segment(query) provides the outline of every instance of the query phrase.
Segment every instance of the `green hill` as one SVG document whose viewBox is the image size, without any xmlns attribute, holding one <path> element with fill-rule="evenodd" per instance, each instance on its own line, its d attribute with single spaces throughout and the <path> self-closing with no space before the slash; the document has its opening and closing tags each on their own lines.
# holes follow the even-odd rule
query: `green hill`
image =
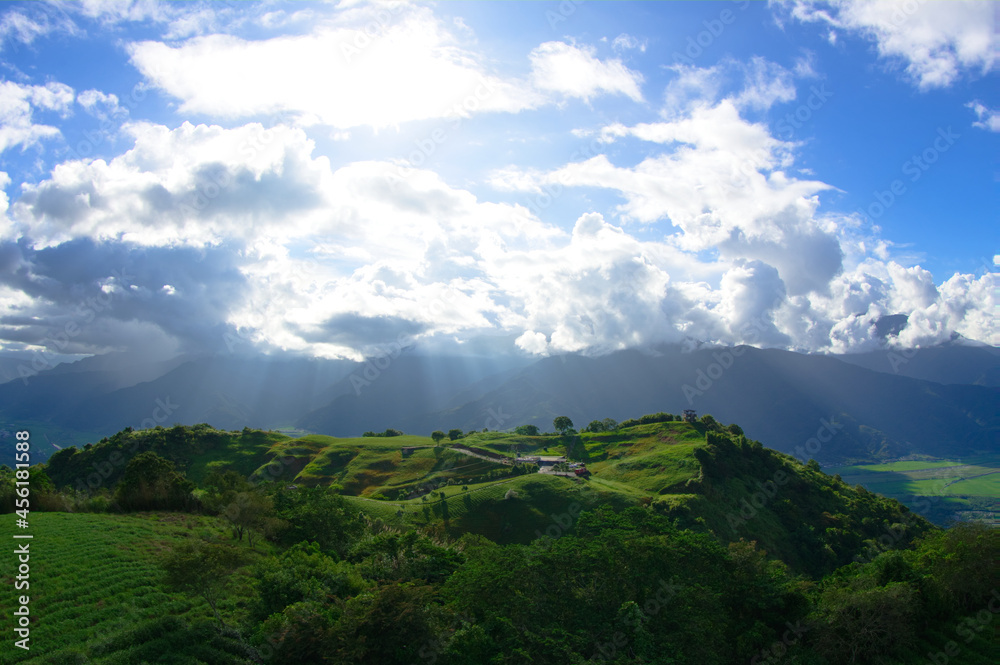
<svg viewBox="0 0 1000 665">
<path fill-rule="evenodd" d="M 619 508 L 644 505 L 689 527 L 709 531 L 725 543 L 750 538 L 795 569 L 818 576 L 856 559 L 887 533 L 903 545 L 930 528 L 927 522 L 900 504 L 823 474 L 816 465 L 806 465 L 714 424 L 668 421 L 633 425 L 609 432 L 554 436 L 526 436 L 495 432 L 477 433 L 438 445 L 430 437 L 412 436 L 341 438 L 313 435 L 293 439 L 283 434 L 246 430 L 239 432 L 216 431 L 204 425 L 119 433 L 85 450 L 67 449 L 53 456 L 45 468 L 56 488 L 93 486 L 114 488 L 130 455 L 149 450 L 169 459 L 191 480 L 200 483 L 212 472 L 232 470 L 257 482 L 276 481 L 302 486 L 330 486 L 351 499 L 358 510 L 398 527 L 417 527 L 450 539 L 474 532 L 500 543 L 526 543 L 543 533 L 561 516 L 606 504 Z M 590 474 L 585 478 L 523 473 L 534 468 L 513 464 L 516 455 L 564 455 L 568 460 L 585 464 Z"/>
<path fill-rule="evenodd" d="M 817 463 L 803 464 L 708 418 L 690 424 L 656 413 L 608 431 L 531 436 L 497 432 L 470 433 L 453 442 L 412 435 L 348 438 L 255 431 L 217 431 L 205 425 L 120 432 L 84 449 L 65 449 L 31 471 L 32 586 L 33 652 L 2 655 L 5 663 L 409 663 L 433 660 L 449 665 L 496 663 L 732 663 L 785 661 L 821 665 L 855 662 L 907 663 L 958 648 L 950 663 L 994 663 L 1000 649 L 981 619 L 997 585 L 998 532 L 974 524 L 942 532 L 898 502 L 823 473 Z M 540 455 L 564 457 L 582 473 L 520 462 Z M 15 487 L 9 469 L 0 469 L 0 502 L 12 510 Z M 178 505 L 188 512 L 119 513 L 143 505 Z M 15 606 L 12 575 L 5 575 L 0 601 Z M 5 616 L 0 628 L 12 631 L 12 616 Z M 0 530 L 9 538 L 13 517 Z"/>
</svg>

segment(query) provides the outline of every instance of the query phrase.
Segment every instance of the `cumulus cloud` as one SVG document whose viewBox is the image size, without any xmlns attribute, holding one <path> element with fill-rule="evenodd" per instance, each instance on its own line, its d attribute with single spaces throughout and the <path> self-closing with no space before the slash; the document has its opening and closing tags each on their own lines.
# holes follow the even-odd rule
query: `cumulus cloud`
<svg viewBox="0 0 1000 665">
<path fill-rule="evenodd" d="M 633 36 L 626 33 L 620 33 L 612 42 L 612 47 L 617 51 L 625 51 L 634 49 L 644 53 L 648 45 L 648 40 L 644 39 L 641 40 Z"/>
<path fill-rule="evenodd" d="M 213 34 L 191 39 L 175 46 L 153 40 L 129 45 L 132 62 L 154 85 L 182 101 L 182 110 L 233 118 L 282 113 L 295 116 L 301 124 L 321 123 L 340 128 L 367 126 L 382 128 L 417 120 L 467 116 L 473 112 L 515 112 L 543 102 L 539 93 L 488 72 L 472 52 L 461 47 L 451 31 L 426 8 L 397 5 L 390 7 L 363 7 L 347 10 L 320 22 L 308 33 L 253 40 L 222 34 Z M 302 63 L 297 67 L 286 67 L 289 62 Z"/>
<path fill-rule="evenodd" d="M 689 339 L 718 343 L 744 343 L 819 351 L 862 350 L 880 343 L 873 324 L 884 315 L 902 311 L 912 318 L 898 339 L 928 344 L 956 330 L 980 340 L 989 328 L 987 280 L 960 276 L 936 286 L 928 273 L 841 248 L 841 221 L 816 216 L 814 196 L 826 186 L 783 175 L 791 148 L 740 116 L 726 100 L 682 121 L 607 129 L 612 140 L 640 139 L 672 150 L 632 169 L 617 167 L 604 155 L 525 178 L 615 188 L 626 198 L 618 224 L 593 211 L 579 216 L 568 233 L 517 206 L 483 201 L 432 172 L 386 161 L 354 162 L 334 169 L 299 128 L 269 128 L 267 142 L 254 140 L 264 128 L 253 123 L 239 127 L 130 125 L 135 147 L 112 161 L 64 162 L 45 181 L 30 187 L 8 212 L 18 233 L 0 244 L 0 299 L 11 314 L 0 321 L 5 347 L 90 353 L 148 343 L 171 350 L 218 349 L 234 338 L 264 349 L 284 349 L 325 356 L 357 358 L 400 335 L 419 338 L 509 336 L 525 353 L 601 352 Z M 675 232 L 655 240 L 630 231 L 629 224 L 649 224 L 665 216 Z M 105 313 L 86 309 L 90 298 L 110 304 Z M 744 200 L 728 189 L 711 190 L 721 182 L 747 191 Z M 67 341 L 65 326 L 92 319 Z M 752 169 L 733 169 L 746 158 Z"/>
<path fill-rule="evenodd" d="M 993 132 L 1000 132 L 1000 111 L 986 107 L 985 105 L 978 101 L 974 101 L 965 105 L 975 113 L 977 121 L 973 122 L 973 126 L 982 129 Z"/>
<path fill-rule="evenodd" d="M 132 63 L 151 83 L 182 102 L 181 110 L 232 118 L 287 114 L 303 125 L 319 123 L 342 129 L 365 126 L 381 129 L 419 120 L 467 117 L 476 113 L 515 113 L 568 97 L 587 99 L 604 94 L 621 94 L 640 101 L 642 76 L 615 59 L 600 60 L 592 47 L 555 41 L 543 43 L 527 55 L 531 72 L 525 80 L 497 75 L 473 51 L 463 45 L 461 26 L 440 21 L 429 8 L 398 4 L 350 7 L 317 19 L 305 32 L 251 40 L 223 33 L 206 34 L 175 44 L 151 40 L 127 45 Z M 287 62 L 301 63 L 289 69 Z"/>
<path fill-rule="evenodd" d="M 24 296 L 10 299 L 0 320 L 0 333 L 6 349 L 43 349 L 60 354 L 86 354 L 128 350 L 142 352 L 153 358 L 168 357 L 182 351 L 218 349 L 221 345 L 227 309 L 243 290 L 245 281 L 236 266 L 233 254 L 221 248 L 190 249 L 148 248 L 139 250 L 125 245 L 81 239 L 42 249 L 32 249 L 22 242 L 0 242 L 0 291 Z"/>
<path fill-rule="evenodd" d="M 9 81 L 0 81 L 0 153 L 14 147 L 26 148 L 46 139 L 50 139 L 60 135 L 60 130 L 55 126 L 36 123 L 33 118 L 35 111 L 51 111 L 64 115 L 70 112 L 74 97 L 72 88 L 62 83 L 52 82 L 45 85 L 22 85 Z"/>
<path fill-rule="evenodd" d="M 767 112 L 795 99 L 799 80 L 817 76 L 808 56 L 789 69 L 762 58 L 722 61 L 709 68 L 677 65 L 649 122 L 602 122 L 571 134 L 590 143 L 585 155 L 522 168 L 499 156 L 483 179 L 508 202 L 519 192 L 556 197 L 572 188 L 619 200 L 600 212 L 583 196 L 584 210 L 558 205 L 533 212 L 519 204 L 492 200 L 464 178 L 399 160 L 359 157 L 350 151 L 375 128 L 484 112 L 510 113 L 608 96 L 646 113 L 642 75 L 590 45 L 550 40 L 517 57 L 522 74 L 498 73 L 474 49 L 467 25 L 441 21 L 427 7 L 346 5 L 333 14 L 310 6 L 307 17 L 278 10 L 256 15 L 256 39 L 212 32 L 212 18 L 193 5 L 183 22 L 172 6 L 91 2 L 74 11 L 111 26 L 138 19 L 167 29 L 176 41 L 129 43 L 130 62 L 154 85 L 181 102 L 179 112 L 212 114 L 219 124 L 129 122 L 114 140 L 131 143 L 128 150 L 106 159 L 65 160 L 40 179 L 23 182 L 12 204 L 3 190 L 12 181 L 0 173 L 0 341 L 4 348 L 83 353 L 150 346 L 169 351 L 230 348 L 233 341 L 330 357 L 359 357 L 404 335 L 434 342 L 492 337 L 532 355 L 574 351 L 597 353 L 669 342 L 747 343 L 813 351 L 859 351 L 883 344 L 876 323 L 891 314 L 909 317 L 895 343 L 931 344 L 957 333 L 990 340 L 992 276 L 959 275 L 937 284 L 929 272 L 893 256 L 892 245 L 851 217 L 822 211 L 821 199 L 835 189 L 798 166 L 799 143 L 776 136 L 765 120 Z M 77 107 L 99 119 L 128 117 L 116 96 L 92 88 L 78 93 L 58 82 L 35 86 L 0 83 L 0 149 L 23 148 L 59 135 L 44 115 L 70 115 Z M 848 30 L 851 5 L 796 4 L 797 16 Z M 622 34 L 606 48 L 640 58 L 642 42 Z M 970 108 L 987 128 L 995 115 L 977 101 Z M 333 160 L 316 148 L 328 138 L 344 151 Z M 289 57 L 309 65 L 289 70 Z"/>
<path fill-rule="evenodd" d="M 885 240 L 861 233 L 854 218 L 818 213 L 820 195 L 832 188 L 824 183 L 794 176 L 797 143 L 777 139 L 766 125 L 744 119 L 746 89 L 761 92 L 762 106 L 794 98 L 794 90 L 765 95 L 792 85 L 788 72 L 760 61 L 745 67 L 746 85 L 732 88 L 731 96 L 719 99 L 720 66 L 704 69 L 683 66 L 676 81 L 686 89 L 711 88 L 710 103 L 676 104 L 677 95 L 668 95 L 667 122 L 607 125 L 598 134 L 603 142 L 638 140 L 662 147 L 634 166 L 618 166 L 604 153 L 545 172 L 509 168 L 494 177 L 497 187 L 534 191 L 543 186 L 584 187 L 616 190 L 623 200 L 618 209 L 623 222 L 650 225 L 668 222 L 673 231 L 661 243 L 641 242 L 623 251 L 622 257 L 641 258 L 654 289 L 633 278 L 628 290 L 645 294 L 622 320 L 630 320 L 633 327 L 614 331 L 604 319 L 601 335 L 591 320 L 570 312 L 562 302 L 587 302 L 587 296 L 566 286 L 583 279 L 589 291 L 618 304 L 598 282 L 579 273 L 561 274 L 550 283 L 543 274 L 531 278 L 556 296 L 525 295 L 535 315 L 518 324 L 528 328 L 517 344 L 531 352 L 614 347 L 606 341 L 621 335 L 628 345 L 690 338 L 721 343 L 751 343 L 812 351 L 869 351 L 884 343 L 875 326 L 882 317 L 899 312 L 917 315 L 895 342 L 927 344 L 944 340 L 953 330 L 981 340 L 987 331 L 985 310 L 960 297 L 953 305 L 954 294 L 964 287 L 974 294 L 983 288 L 983 279 L 962 278 L 941 291 L 924 268 L 903 266 L 890 259 Z M 615 256 L 612 230 L 634 240 L 624 229 L 584 215 L 575 225 L 570 246 L 579 246 L 593 234 L 602 234 L 602 256 Z M 698 255 L 698 260 L 687 264 L 680 257 Z M 705 252 L 716 255 L 706 262 Z"/>
<path fill-rule="evenodd" d="M 618 59 L 602 61 L 596 57 L 594 49 L 551 40 L 540 45 L 531 52 L 532 80 L 539 89 L 556 92 L 562 95 L 587 100 L 599 94 L 622 94 L 635 101 L 642 101 L 641 85 L 644 78 L 640 73 L 630 70 Z"/>
<path fill-rule="evenodd" d="M 819 22 L 833 29 L 859 34 L 875 42 L 881 56 L 904 62 L 906 74 L 922 90 L 951 86 L 963 73 L 983 74 L 991 70 L 996 64 L 994 7 L 992 3 L 973 0 L 946 2 L 922 2 L 918 0 L 900 0 L 880 2 L 868 2 L 864 0 L 798 0 L 786 8 L 794 18 L 808 22 Z"/>
</svg>

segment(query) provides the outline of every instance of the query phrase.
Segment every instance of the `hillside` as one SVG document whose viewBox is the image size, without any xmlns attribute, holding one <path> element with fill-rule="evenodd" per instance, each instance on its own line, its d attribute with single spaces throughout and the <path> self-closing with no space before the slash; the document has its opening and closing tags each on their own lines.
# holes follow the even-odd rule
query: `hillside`
<svg viewBox="0 0 1000 665">
<path fill-rule="evenodd" d="M 824 474 L 815 462 L 803 464 L 707 417 L 689 424 L 660 413 L 625 422 L 610 431 L 539 435 L 479 431 L 443 441 L 412 435 L 347 438 L 254 431 L 219 431 L 205 425 L 120 432 L 93 445 L 61 451 L 34 471 L 31 527 L 39 553 L 32 561 L 36 649 L 3 662 L 188 663 L 245 663 L 256 662 L 409 664 L 429 657 L 447 665 L 489 663 L 493 653 L 520 653 L 515 663 L 603 663 L 618 652 L 617 663 L 655 662 L 655 653 L 671 653 L 677 664 L 736 664 L 786 651 L 789 662 L 840 665 L 862 650 L 868 661 L 899 665 L 947 649 L 955 627 L 987 602 L 998 571 L 984 563 L 1000 555 L 998 533 L 973 524 L 942 532 L 898 503 Z M 153 506 L 166 475 L 192 490 L 185 512 L 120 512 L 138 497 Z M 957 663 L 994 663 L 1000 646 L 990 634 L 970 631 Z M 589 470 L 587 475 L 559 475 L 513 459 L 562 457 Z M 0 474 L 4 505 L 12 501 L 12 478 Z M 164 460 L 155 476 L 149 474 L 152 459 Z M 72 489 L 97 477 L 96 487 Z M 722 638 L 705 642 L 705 629 Z"/>
<path fill-rule="evenodd" d="M 162 553 L 179 544 L 204 537 L 222 538 L 226 532 L 216 518 L 176 514 L 116 515 L 96 514 L 39 513 L 32 516 L 32 528 L 40 535 L 32 542 L 30 592 L 33 621 L 29 653 L 11 647 L 8 639 L 0 650 L 2 663 L 90 663 L 116 664 L 150 662 L 174 663 L 178 665 L 221 665 L 246 663 L 238 640 L 218 634 L 213 625 L 211 612 L 205 602 L 164 587 L 159 562 Z M 7 573 L 0 585 L 0 603 L 5 608 L 15 608 L 16 591 Z M 0 620 L 0 632 L 7 636 L 13 635 L 14 619 L 6 610 Z M 0 529 L 0 536 L 10 542 L 13 520 L 5 520 Z"/>
<path fill-rule="evenodd" d="M 55 487 L 114 489 L 130 456 L 149 450 L 169 460 L 192 481 L 201 484 L 211 472 L 237 471 L 242 476 L 303 486 L 330 486 L 348 497 L 359 510 L 401 527 L 418 527 L 451 539 L 472 532 L 502 543 L 528 543 L 553 524 L 554 515 L 569 515 L 572 524 L 581 510 L 607 505 L 615 507 L 646 506 L 691 528 L 707 530 L 726 543 L 750 537 L 797 570 L 819 576 L 849 562 L 883 534 L 906 527 L 899 537 L 904 544 L 927 530 L 930 525 L 903 506 L 823 474 L 815 464 L 806 465 L 713 423 L 689 423 L 672 421 L 630 425 L 612 432 L 554 436 L 526 436 L 496 432 L 479 432 L 437 445 L 431 438 L 416 436 L 341 438 L 312 435 L 299 438 L 257 431 L 224 432 L 203 425 L 119 433 L 85 450 L 67 449 L 53 456 L 45 468 Z M 585 478 L 531 472 L 535 468 L 513 464 L 516 455 L 564 455 L 572 462 L 583 462 L 591 473 Z"/>
</svg>

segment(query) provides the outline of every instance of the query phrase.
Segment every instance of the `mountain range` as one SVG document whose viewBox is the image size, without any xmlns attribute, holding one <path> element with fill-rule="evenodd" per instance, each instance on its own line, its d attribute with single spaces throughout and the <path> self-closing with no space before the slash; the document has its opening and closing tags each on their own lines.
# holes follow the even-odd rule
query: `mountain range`
<svg viewBox="0 0 1000 665">
<path fill-rule="evenodd" d="M 436 429 L 507 430 L 526 423 L 550 430 L 554 416 L 566 415 L 581 429 L 593 420 L 626 418 L 638 413 L 697 411 L 711 414 L 722 423 L 739 423 L 749 436 L 783 452 L 829 464 L 895 458 L 908 455 L 959 456 L 996 450 L 1000 435 L 1000 349 L 959 339 L 937 347 L 839 356 L 810 355 L 775 349 L 665 346 L 644 350 L 626 350 L 595 357 L 570 354 L 540 358 L 427 353 L 415 346 L 360 362 L 275 355 L 189 356 L 154 362 L 123 354 L 90 357 L 30 374 L 16 359 L 0 359 L 8 380 L 0 385 L 0 441 L 5 459 L 11 455 L 14 429 L 30 427 L 39 446 L 32 461 L 41 461 L 60 447 L 94 441 L 128 426 L 137 429 L 204 422 L 221 429 L 253 428 L 295 430 L 337 436 L 357 436 L 367 430 L 395 429 L 425 435 Z"/>
</svg>

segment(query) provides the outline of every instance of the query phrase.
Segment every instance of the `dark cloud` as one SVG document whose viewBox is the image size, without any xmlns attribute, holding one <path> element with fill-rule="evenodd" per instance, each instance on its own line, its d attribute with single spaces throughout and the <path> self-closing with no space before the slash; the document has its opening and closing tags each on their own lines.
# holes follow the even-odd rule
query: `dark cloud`
<svg viewBox="0 0 1000 665">
<path fill-rule="evenodd" d="M 119 243 L 96 243 L 90 240 L 77 240 L 35 251 L 23 244 L 6 243 L 0 246 L 0 257 L 7 257 L 5 263 L 21 266 L 15 270 L 0 270 L 0 283 L 26 294 L 33 300 L 30 305 L 15 307 L 0 322 L 0 340 L 42 345 L 57 353 L 97 353 L 113 349 L 144 349 L 162 356 L 161 347 L 183 351 L 213 350 L 222 345 L 229 309 L 242 302 L 248 284 L 237 268 L 236 248 L 223 246 L 203 249 L 181 248 L 138 248 Z"/>
<path fill-rule="evenodd" d="M 307 342 L 337 344 L 357 349 L 395 342 L 402 338 L 419 334 L 428 329 L 425 324 L 400 317 L 388 316 L 367 316 L 350 313 L 333 315 L 323 323 L 318 330 L 298 332 L 299 336 Z"/>
</svg>

